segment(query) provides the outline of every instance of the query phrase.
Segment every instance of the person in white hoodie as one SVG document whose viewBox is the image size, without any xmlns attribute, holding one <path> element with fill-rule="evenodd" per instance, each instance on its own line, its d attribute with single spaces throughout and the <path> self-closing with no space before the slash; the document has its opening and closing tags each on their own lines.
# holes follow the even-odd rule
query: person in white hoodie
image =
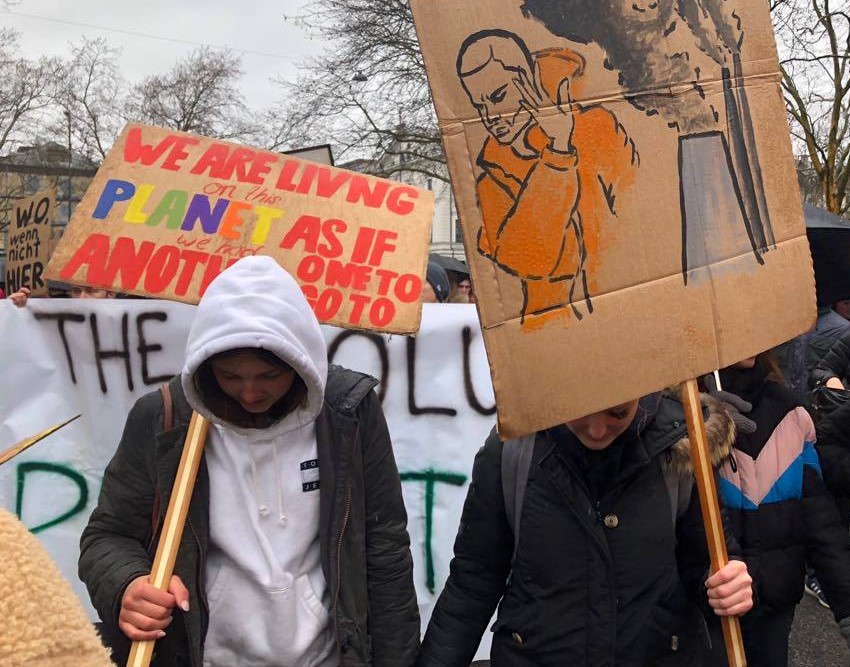
<svg viewBox="0 0 850 667">
<path fill-rule="evenodd" d="M 131 640 L 156 640 L 155 665 L 283 667 L 411 666 L 419 644 L 419 620 L 401 486 L 383 413 L 371 377 L 327 364 L 327 351 L 319 324 L 295 280 L 270 257 L 242 259 L 217 277 L 201 299 L 189 334 L 184 369 L 165 388 L 142 397 L 130 412 L 121 442 L 106 471 L 98 503 L 81 538 L 80 574 L 100 615 L 115 658 L 122 659 Z M 147 581 L 152 559 L 192 409 L 212 422 L 173 577 L 167 592 L 155 590 Z"/>
</svg>

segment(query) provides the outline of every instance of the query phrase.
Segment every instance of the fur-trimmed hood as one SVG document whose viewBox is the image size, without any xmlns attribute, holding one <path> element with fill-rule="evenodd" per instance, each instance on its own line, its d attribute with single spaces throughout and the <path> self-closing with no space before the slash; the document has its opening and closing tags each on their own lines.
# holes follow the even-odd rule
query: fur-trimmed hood
<svg viewBox="0 0 850 667">
<path fill-rule="evenodd" d="M 654 394 L 641 400 L 639 414 L 637 420 L 641 437 L 651 457 L 664 452 L 665 463 L 675 469 L 678 476 L 685 477 L 693 474 L 690 444 L 683 408 L 676 390 L 669 390 L 661 394 Z M 736 434 L 734 423 L 721 403 L 707 394 L 700 394 L 701 398 L 711 461 L 713 467 L 719 467 L 731 453 Z"/>
</svg>

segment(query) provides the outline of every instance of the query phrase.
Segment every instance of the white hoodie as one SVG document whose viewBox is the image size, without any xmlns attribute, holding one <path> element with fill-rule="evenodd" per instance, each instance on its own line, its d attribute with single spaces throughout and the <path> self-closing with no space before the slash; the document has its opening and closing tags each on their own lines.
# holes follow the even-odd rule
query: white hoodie
<svg viewBox="0 0 850 667">
<path fill-rule="evenodd" d="M 205 452 L 210 481 L 210 547 L 206 570 L 206 587 L 210 616 L 204 651 L 205 667 L 279 667 L 283 666 L 326 667 L 336 664 L 335 640 L 329 619 L 329 593 L 321 567 L 318 531 L 320 478 L 314 422 L 322 407 L 327 373 L 327 350 L 319 325 L 295 280 L 270 257 L 248 257 L 221 273 L 210 285 L 199 304 L 188 338 L 182 384 L 191 407 L 212 421 Z M 222 351 L 245 347 L 267 349 L 287 363 L 303 378 L 308 390 L 307 404 L 264 429 L 240 427 L 223 421 L 210 412 L 193 384 L 193 374 L 206 359 Z"/>
</svg>

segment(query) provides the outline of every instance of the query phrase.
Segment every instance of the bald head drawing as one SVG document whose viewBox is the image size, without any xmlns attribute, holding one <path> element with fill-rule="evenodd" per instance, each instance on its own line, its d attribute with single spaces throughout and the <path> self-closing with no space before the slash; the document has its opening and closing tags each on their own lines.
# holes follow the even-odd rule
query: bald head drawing
<svg viewBox="0 0 850 667">
<path fill-rule="evenodd" d="M 525 43 L 516 35 L 507 31 L 494 29 L 478 32 L 468 37 L 460 47 L 456 63 L 456 70 L 462 85 L 487 130 L 501 144 L 511 144 L 530 123 L 531 119 L 523 110 L 523 99 L 519 85 L 534 85 L 533 58 Z"/>
</svg>

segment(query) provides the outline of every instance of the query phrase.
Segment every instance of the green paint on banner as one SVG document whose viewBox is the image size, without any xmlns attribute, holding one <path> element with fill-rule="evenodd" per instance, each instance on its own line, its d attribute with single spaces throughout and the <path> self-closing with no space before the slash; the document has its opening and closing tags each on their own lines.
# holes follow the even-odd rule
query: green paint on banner
<svg viewBox="0 0 850 667">
<path fill-rule="evenodd" d="M 435 499 L 435 483 L 444 483 L 456 486 L 463 486 L 468 478 L 464 474 L 437 471 L 430 469 L 426 470 L 400 473 L 401 482 L 412 481 L 425 482 L 425 548 L 426 586 L 433 595 L 435 591 L 435 576 L 432 547 L 433 525 L 433 510 Z"/>
<path fill-rule="evenodd" d="M 70 510 L 51 520 L 29 529 L 33 533 L 37 533 L 64 522 L 70 519 L 85 509 L 88 502 L 88 487 L 84 477 L 72 468 L 64 465 L 46 462 L 24 462 L 17 466 L 16 514 L 22 521 L 22 505 L 24 496 L 25 482 L 26 475 L 33 472 L 45 472 L 65 476 L 76 484 L 80 493 L 78 501 Z"/>
</svg>

